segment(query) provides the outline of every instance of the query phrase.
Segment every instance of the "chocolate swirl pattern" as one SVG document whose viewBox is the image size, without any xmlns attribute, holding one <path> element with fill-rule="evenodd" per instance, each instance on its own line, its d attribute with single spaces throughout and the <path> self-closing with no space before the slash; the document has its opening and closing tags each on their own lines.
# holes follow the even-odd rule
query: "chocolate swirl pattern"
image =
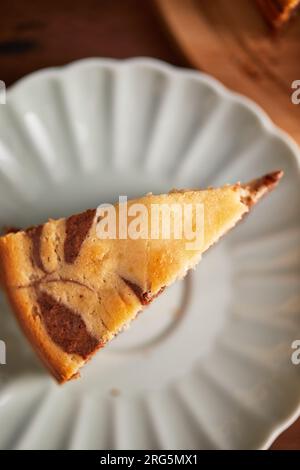
<svg viewBox="0 0 300 470">
<path fill-rule="evenodd" d="M 32 260 L 33 266 L 41 270 L 45 275 L 26 288 L 32 287 L 35 291 L 38 307 L 47 332 L 55 344 L 68 354 L 76 354 L 85 359 L 96 349 L 101 346 L 101 342 L 89 333 L 80 313 L 74 311 L 41 289 L 50 282 L 59 282 L 64 284 L 70 282 L 76 284 L 74 280 L 61 278 L 58 273 L 48 273 L 42 260 L 41 243 L 41 239 L 43 235 L 43 226 L 41 225 L 31 229 L 26 232 L 31 241 L 32 247 Z M 69 263 L 74 263 L 79 254 L 81 246 L 87 236 L 92 225 L 95 214 L 95 210 L 88 210 L 82 214 L 71 216 L 66 221 L 66 235 L 64 245 L 65 262 Z M 82 283 L 77 284 L 89 288 Z M 46 275 L 51 274 L 52 278 Z"/>
<path fill-rule="evenodd" d="M 66 221 L 66 236 L 64 244 L 64 258 L 67 263 L 74 263 L 79 254 L 81 246 L 87 235 L 92 225 L 96 212 L 96 210 L 89 210 L 81 214 L 74 215 L 70 217 Z"/>
<path fill-rule="evenodd" d="M 32 261 L 35 266 L 45 273 L 47 273 L 46 272 L 41 256 L 41 239 L 43 228 L 42 224 L 41 226 L 34 227 L 28 230 L 27 233 L 28 237 L 31 239 L 32 245 Z"/>
<path fill-rule="evenodd" d="M 69 354 L 77 354 L 86 359 L 96 349 L 101 346 L 101 342 L 88 333 L 86 326 L 79 314 L 74 313 L 71 309 L 56 300 L 48 294 L 37 289 L 37 299 L 41 314 L 46 326 L 47 331 L 55 343 L 59 345 L 63 350 Z"/>
<path fill-rule="evenodd" d="M 92 209 L 80 214 L 73 215 L 65 220 L 64 228 L 65 234 L 63 245 L 64 260 L 60 262 L 58 270 L 50 272 L 46 269 L 43 259 L 42 241 L 45 236 L 42 225 L 31 228 L 25 232 L 31 243 L 31 260 L 34 271 L 41 271 L 42 275 L 38 274 L 38 278 L 26 285 L 19 286 L 20 289 L 34 289 L 39 314 L 46 330 L 53 342 L 68 354 L 76 354 L 85 360 L 96 350 L 104 345 L 105 340 L 90 333 L 81 312 L 77 307 L 76 311 L 65 303 L 61 298 L 56 298 L 55 294 L 47 292 L 51 284 L 60 284 L 68 292 L 69 286 L 78 287 L 85 291 L 84 296 L 88 302 L 98 302 L 99 298 L 92 295 L 96 290 L 89 281 L 88 270 L 85 274 L 85 282 L 76 279 L 76 269 L 74 265 L 80 254 L 82 246 L 87 239 L 94 223 L 96 210 Z M 122 279 L 127 287 L 143 306 L 148 304 L 152 299 L 150 290 L 145 292 L 139 285 L 127 279 Z M 63 275 L 64 264 L 68 265 L 68 277 Z M 101 319 L 103 330 L 108 330 L 105 321 Z"/>
</svg>

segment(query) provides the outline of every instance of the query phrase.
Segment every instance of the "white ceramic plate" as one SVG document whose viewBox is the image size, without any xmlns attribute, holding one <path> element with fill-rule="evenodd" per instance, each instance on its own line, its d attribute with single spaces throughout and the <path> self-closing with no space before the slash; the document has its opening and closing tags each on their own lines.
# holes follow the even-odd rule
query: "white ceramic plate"
<svg viewBox="0 0 300 470">
<path fill-rule="evenodd" d="M 6 105 L 0 105 L 0 225 L 24 226 L 114 200 L 121 194 L 140 195 L 150 191 L 158 193 L 177 187 L 198 187 L 250 179 L 271 170 L 282 168 L 286 174 L 278 189 L 262 202 L 246 220 L 205 256 L 197 270 L 165 292 L 121 335 L 95 357 L 83 371 L 81 379 L 60 388 L 45 374 L 20 332 L 1 296 L 0 338 L 7 343 L 7 365 L 0 365 L 0 448 L 85 448 L 89 449 L 156 448 L 266 448 L 278 434 L 296 418 L 300 403 L 300 367 L 291 363 L 291 343 L 300 336 L 300 197 L 298 148 L 251 102 L 230 92 L 212 78 L 192 71 L 181 71 L 156 61 L 145 59 L 119 61 L 92 59 L 82 61 L 63 68 L 40 71 L 22 80 L 9 91 Z"/>
</svg>

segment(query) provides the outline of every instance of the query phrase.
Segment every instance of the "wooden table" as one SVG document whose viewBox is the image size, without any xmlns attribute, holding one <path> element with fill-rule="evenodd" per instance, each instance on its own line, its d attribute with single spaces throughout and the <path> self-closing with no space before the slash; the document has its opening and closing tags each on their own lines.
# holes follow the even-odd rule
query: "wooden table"
<svg viewBox="0 0 300 470">
<path fill-rule="evenodd" d="M 156 10 L 154 0 L 87 0 L 83 1 L 67 0 L 55 0 L 49 1 L 27 0 L 26 3 L 18 0 L 1 0 L 0 52 L 0 77 L 8 86 L 21 77 L 39 68 L 64 64 L 80 58 L 95 56 L 122 58 L 138 56 L 149 56 L 161 59 L 179 66 L 190 66 L 177 48 L 168 33 Z M 279 437 L 272 446 L 272 449 L 300 449 L 300 420 L 299 420 Z"/>
</svg>

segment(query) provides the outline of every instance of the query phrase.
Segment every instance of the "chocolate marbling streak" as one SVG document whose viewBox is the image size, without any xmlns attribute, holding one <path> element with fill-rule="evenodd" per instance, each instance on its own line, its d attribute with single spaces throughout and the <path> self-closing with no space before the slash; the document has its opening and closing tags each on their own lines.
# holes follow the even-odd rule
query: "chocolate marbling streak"
<svg viewBox="0 0 300 470">
<path fill-rule="evenodd" d="M 47 331 L 52 340 L 68 354 L 77 354 L 85 359 L 98 348 L 103 344 L 88 332 L 85 324 L 81 316 L 62 303 L 57 301 L 50 295 L 37 289 L 37 302 Z"/>
<path fill-rule="evenodd" d="M 80 214 L 74 215 L 70 217 L 66 220 L 66 235 L 64 245 L 64 256 L 65 262 L 69 264 L 74 263 L 79 254 L 82 245 L 91 227 L 96 213 L 96 209 L 91 209 Z"/>
<path fill-rule="evenodd" d="M 41 256 L 41 238 L 43 229 L 43 225 L 39 225 L 28 230 L 26 232 L 32 243 L 32 253 L 33 263 L 40 269 L 44 272 L 46 272 Z"/>
<path fill-rule="evenodd" d="M 152 295 L 151 291 L 143 291 L 143 290 L 140 286 L 133 282 L 123 277 L 121 277 L 121 278 L 125 284 L 129 287 L 140 301 L 142 305 L 147 305 L 152 302 L 152 300 L 158 296 L 159 294 L 163 292 L 164 288 L 163 286 L 155 295 Z"/>
</svg>

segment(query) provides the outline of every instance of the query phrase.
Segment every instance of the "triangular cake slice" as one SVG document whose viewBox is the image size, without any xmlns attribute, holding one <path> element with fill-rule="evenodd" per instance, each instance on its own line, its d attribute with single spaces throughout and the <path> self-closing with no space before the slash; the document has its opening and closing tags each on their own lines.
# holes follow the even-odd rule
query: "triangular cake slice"
<svg viewBox="0 0 300 470">
<path fill-rule="evenodd" d="M 187 271 L 196 265 L 205 251 L 238 222 L 261 197 L 275 186 L 283 172 L 275 172 L 247 184 L 228 185 L 218 189 L 173 191 L 167 194 L 157 196 L 150 194 L 139 199 L 128 202 L 128 209 L 137 203 L 148 209 L 163 204 L 166 209 L 174 204 L 179 208 L 190 205 L 191 228 L 195 226 L 196 216 L 196 207 L 202 207 L 204 212 L 202 237 L 198 246 L 186 248 L 191 241 L 188 236 L 163 238 L 161 223 L 155 236 L 135 239 L 125 238 L 118 233 L 115 239 L 99 237 L 98 228 L 104 218 L 94 209 L 64 219 L 50 220 L 42 225 L 0 237 L 0 264 L 2 282 L 17 318 L 30 341 L 45 364 L 59 382 L 64 382 L 78 375 L 79 369 L 98 349 L 102 347 L 134 319 L 138 312 L 158 295 L 164 288 L 185 275 Z M 171 232 L 176 230 L 176 224 L 172 223 Z M 119 219 L 115 222 L 120 225 Z"/>
</svg>

